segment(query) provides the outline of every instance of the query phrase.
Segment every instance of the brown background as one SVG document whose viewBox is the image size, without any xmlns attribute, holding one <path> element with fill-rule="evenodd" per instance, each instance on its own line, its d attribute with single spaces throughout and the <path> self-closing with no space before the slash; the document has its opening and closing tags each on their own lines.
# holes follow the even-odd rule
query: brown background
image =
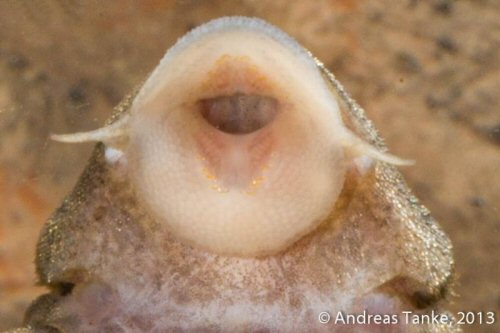
<svg viewBox="0 0 500 333">
<path fill-rule="evenodd" d="M 48 141 L 49 133 L 92 129 L 100 126 L 123 96 L 144 79 L 168 47 L 191 28 L 216 17 L 236 14 L 262 17 L 289 33 L 327 64 L 374 121 L 393 153 L 418 161 L 415 166 L 401 169 L 414 191 L 440 222 L 454 243 L 457 275 L 456 289 L 458 296 L 451 298 L 453 310 L 499 311 L 500 305 L 500 174 L 500 0 L 417 0 L 225 1 L 86 1 L 49 0 L 41 1 L 0 1 L 0 330 L 19 325 L 24 309 L 44 289 L 33 286 L 36 281 L 33 262 L 36 239 L 44 221 L 74 184 L 85 163 L 92 145 L 65 145 Z M 499 327 L 473 325 L 464 329 L 469 332 L 498 332 Z"/>
</svg>

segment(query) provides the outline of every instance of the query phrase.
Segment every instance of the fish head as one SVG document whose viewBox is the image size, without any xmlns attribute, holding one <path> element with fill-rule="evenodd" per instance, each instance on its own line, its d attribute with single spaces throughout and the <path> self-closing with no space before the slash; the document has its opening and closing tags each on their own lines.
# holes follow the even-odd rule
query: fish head
<svg viewBox="0 0 500 333">
<path fill-rule="evenodd" d="M 410 163 L 388 153 L 372 124 L 329 71 L 288 35 L 258 19 L 236 17 L 216 20 L 195 29 L 179 40 L 167 53 L 142 86 L 117 108 L 117 113 L 105 127 L 91 132 L 52 136 L 56 140 L 68 142 L 99 141 L 88 166 L 74 190 L 46 224 L 38 245 L 37 268 L 41 281 L 53 291 L 36 302 L 26 317 L 31 327 L 50 327 L 62 332 L 122 331 L 127 332 L 201 331 L 352 332 L 419 332 L 456 332 L 453 325 L 408 326 L 399 321 L 380 326 L 347 325 L 331 326 L 317 316 L 326 312 L 339 314 L 367 311 L 399 317 L 406 308 L 422 313 L 436 309 L 452 279 L 453 262 L 449 240 L 423 206 L 412 195 L 394 166 Z"/>
</svg>

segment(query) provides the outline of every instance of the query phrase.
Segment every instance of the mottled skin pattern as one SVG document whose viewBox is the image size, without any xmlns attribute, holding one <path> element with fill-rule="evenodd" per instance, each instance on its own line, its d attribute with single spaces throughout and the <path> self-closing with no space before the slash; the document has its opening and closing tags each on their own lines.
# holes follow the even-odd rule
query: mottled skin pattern
<svg viewBox="0 0 500 333">
<path fill-rule="evenodd" d="M 104 144 L 98 144 L 87 168 L 73 191 L 48 221 L 38 244 L 37 267 L 41 283 L 50 287 L 52 291 L 36 300 L 26 315 L 26 327 L 11 332 L 300 332 L 460 332 L 456 326 L 339 326 L 319 324 L 317 317 L 321 311 L 355 313 L 366 309 L 372 313 L 395 313 L 411 309 L 424 313 L 433 309 L 437 310 L 448 293 L 452 279 L 453 262 L 450 242 L 427 211 L 410 192 L 399 173 L 391 166 L 378 162 L 364 173 L 353 167 L 349 172 L 340 199 L 333 205 L 330 217 L 313 232 L 281 253 L 259 258 L 237 258 L 211 254 L 180 243 L 149 216 L 142 206 L 124 171 L 118 166 L 108 164 L 104 158 Z M 318 62 L 341 104 L 344 120 L 349 127 L 367 141 L 382 149 L 383 143 L 360 107 L 352 100 L 329 72 Z M 129 98 L 119 108 L 118 115 L 128 111 Z"/>
</svg>

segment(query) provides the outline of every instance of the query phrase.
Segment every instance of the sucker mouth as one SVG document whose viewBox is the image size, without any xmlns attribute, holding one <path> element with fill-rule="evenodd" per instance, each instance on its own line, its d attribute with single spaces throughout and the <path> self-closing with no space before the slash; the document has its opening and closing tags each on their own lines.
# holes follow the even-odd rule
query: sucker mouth
<svg viewBox="0 0 500 333">
<path fill-rule="evenodd" d="M 279 105 L 278 101 L 273 97 L 255 94 L 246 94 L 238 92 L 231 95 L 226 95 L 202 99 L 198 101 L 200 112 L 204 119 L 213 127 L 225 133 L 237 135 L 243 135 L 255 132 L 271 123 L 274 119 L 278 111 Z"/>
</svg>

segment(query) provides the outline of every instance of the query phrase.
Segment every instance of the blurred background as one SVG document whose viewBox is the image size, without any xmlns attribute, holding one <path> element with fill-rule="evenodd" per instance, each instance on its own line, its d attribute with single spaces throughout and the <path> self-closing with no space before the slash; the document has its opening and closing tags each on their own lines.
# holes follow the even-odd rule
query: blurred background
<svg viewBox="0 0 500 333">
<path fill-rule="evenodd" d="M 62 133 L 93 129 L 101 126 L 121 98 L 144 80 L 168 48 L 188 30 L 213 18 L 230 15 L 240 15 L 261 17 L 289 33 L 327 65 L 365 109 L 395 155 L 417 160 L 416 166 L 401 168 L 410 186 L 441 224 L 452 240 L 455 250 L 457 279 L 455 284 L 456 296 L 450 298 L 452 311 L 496 311 L 498 321 L 500 303 L 500 0 L 374 0 L 262 1 L 251 0 L 229 1 L 172 1 L 164 0 L 78 1 L 68 0 L 20 1 L 0 1 L 0 331 L 20 325 L 25 307 L 45 289 L 35 286 L 34 254 L 37 238 L 43 223 L 74 185 L 88 158 L 92 144 L 68 145 L 52 142 L 48 139 L 49 133 Z M 500 332 L 498 323 L 495 327 L 474 325 L 465 328 L 465 332 Z"/>
</svg>

